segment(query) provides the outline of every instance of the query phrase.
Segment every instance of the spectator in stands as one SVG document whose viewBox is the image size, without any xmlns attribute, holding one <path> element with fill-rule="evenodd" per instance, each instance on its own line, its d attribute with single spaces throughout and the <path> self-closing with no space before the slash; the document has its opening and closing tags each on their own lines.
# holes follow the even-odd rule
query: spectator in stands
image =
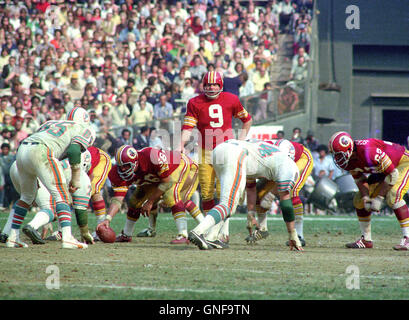
<svg viewBox="0 0 409 320">
<path fill-rule="evenodd" d="M 167 119 L 162 122 L 164 123 L 168 123 L 168 119 L 172 117 L 173 115 L 173 108 L 171 104 L 167 102 L 167 96 L 164 94 L 162 94 L 159 99 L 158 103 L 154 105 L 154 117 L 156 120 Z"/>
<path fill-rule="evenodd" d="M 155 127 L 151 127 L 150 130 L 149 146 L 158 148 L 165 149 L 165 147 L 161 138 L 157 135 L 157 131 Z"/>
<path fill-rule="evenodd" d="M 293 128 L 291 141 L 296 142 L 302 144 L 304 144 L 304 139 L 301 134 L 302 132 L 302 130 L 298 127 L 294 127 L 296 128 Z"/>
<path fill-rule="evenodd" d="M 308 130 L 307 135 L 305 141 L 306 146 L 311 152 L 315 152 L 317 149 L 319 145 L 319 142 L 314 135 L 314 133 L 312 130 Z"/>
<path fill-rule="evenodd" d="M 305 62 L 304 57 L 300 56 L 298 59 L 298 64 L 294 67 L 292 67 L 290 75 L 290 80 L 286 85 L 291 87 L 295 90 L 300 93 L 304 91 L 304 88 L 305 82 L 307 78 L 308 73 L 308 69 L 307 62 Z"/>
<path fill-rule="evenodd" d="M 328 154 L 328 147 L 325 145 L 319 145 L 317 149 L 318 155 L 314 160 L 314 164 L 313 171 L 314 178 L 319 179 L 325 176 L 329 178 L 329 179 L 333 179 L 334 169 L 335 165 L 333 160 L 331 156 L 329 155 Z"/>
<path fill-rule="evenodd" d="M 255 70 L 252 76 L 252 81 L 254 85 L 254 89 L 256 93 L 262 92 L 264 89 L 264 85 L 271 82 L 271 80 L 265 68 L 261 66 L 258 70 Z"/>
<path fill-rule="evenodd" d="M 133 144 L 132 144 L 135 149 L 139 150 L 143 148 L 151 146 L 150 145 L 150 127 L 146 126 L 144 126 L 140 128 L 140 133 L 136 135 L 136 136 L 133 140 Z"/>
<path fill-rule="evenodd" d="M 132 145 L 132 141 L 131 132 L 129 129 L 125 128 L 121 131 L 121 134 L 119 138 L 117 140 L 117 148 L 123 145 Z"/>
<path fill-rule="evenodd" d="M 191 98 L 196 95 L 195 92 L 195 88 L 193 87 L 192 80 L 191 78 L 186 78 L 184 82 L 184 85 L 182 90 L 181 91 L 181 99 L 187 101 Z"/>
<path fill-rule="evenodd" d="M 240 76 L 242 84 L 240 87 L 239 92 L 239 97 L 244 97 L 252 95 L 255 93 L 254 86 L 253 82 L 250 80 L 247 72 L 243 72 Z"/>
<path fill-rule="evenodd" d="M 288 86 L 284 86 L 284 87 L 280 89 L 280 91 L 277 104 L 278 104 L 278 113 L 279 115 L 291 112 L 298 110 L 299 104 L 299 99 L 298 95 L 292 88 Z"/>
<path fill-rule="evenodd" d="M 265 119 L 269 118 L 268 117 L 267 113 L 268 105 L 271 104 L 273 97 L 272 87 L 271 83 L 267 82 L 265 82 L 263 90 L 263 94 L 260 95 L 259 99 L 255 112 L 253 112 L 254 116 L 254 120 L 257 121 Z"/>
<path fill-rule="evenodd" d="M 285 138 L 285 134 L 283 130 L 279 130 L 278 132 L 277 130 L 277 139 L 283 139 Z"/>
<path fill-rule="evenodd" d="M 291 31 L 290 28 L 293 16 L 295 12 L 295 10 L 292 3 L 291 4 L 291 0 L 285 0 L 280 3 L 279 12 L 279 18 L 280 32 L 282 33 L 286 31 L 289 32 Z"/>
<path fill-rule="evenodd" d="M 296 33 L 294 37 L 294 47 L 293 45 L 294 50 L 294 54 L 298 53 L 298 48 L 303 47 L 308 54 L 309 52 L 311 38 L 308 32 L 307 33 L 307 28 L 305 24 L 301 23 L 298 27 Z"/>
</svg>

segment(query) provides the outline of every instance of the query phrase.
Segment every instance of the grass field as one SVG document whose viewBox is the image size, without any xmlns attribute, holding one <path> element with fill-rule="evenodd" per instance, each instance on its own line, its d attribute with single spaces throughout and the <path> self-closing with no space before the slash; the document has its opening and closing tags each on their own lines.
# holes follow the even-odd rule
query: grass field
<svg viewBox="0 0 409 320">
<path fill-rule="evenodd" d="M 232 218 L 230 248 L 225 250 L 200 251 L 195 245 L 170 245 L 169 241 L 174 237 L 176 228 L 170 214 L 160 214 L 158 220 L 158 235 L 154 238 L 134 238 L 132 243 L 96 244 L 83 251 L 62 250 L 59 242 L 49 242 L 44 245 L 34 245 L 22 234 L 29 245 L 28 249 L 9 249 L 0 243 L 1 266 L 0 271 L 0 299 L 117 299 L 190 300 L 207 299 L 214 300 L 335 299 L 409 299 L 408 252 L 396 252 L 391 247 L 400 241 L 401 234 L 395 217 L 383 216 L 374 217 L 372 227 L 374 250 L 353 250 L 344 248 L 345 243 L 356 240 L 359 235 L 357 218 L 350 216 L 306 216 L 304 226 L 307 245 L 304 252 L 291 252 L 284 244 L 287 239 L 285 226 L 280 216 L 270 216 L 268 224 L 271 236 L 252 247 L 246 244 L 245 214 L 238 214 Z M 46 271 L 51 264 L 59 268 L 60 289 L 52 290 L 46 288 L 47 277 L 52 275 Z M 347 268 L 351 264 L 359 269 L 359 289 L 347 290 Z M 122 229 L 125 218 L 125 214 L 118 214 L 111 224 L 117 233 Z M 141 218 L 136 225 L 135 234 L 148 225 L 147 218 Z M 7 213 L 0 213 L 0 227 L 5 225 Z M 94 217 L 90 214 L 90 226 L 96 226 Z M 189 217 L 189 229 L 195 227 L 195 222 Z M 77 227 L 73 227 L 75 236 L 80 236 Z M 33 215 L 29 213 L 25 222 L 29 221 Z"/>
</svg>

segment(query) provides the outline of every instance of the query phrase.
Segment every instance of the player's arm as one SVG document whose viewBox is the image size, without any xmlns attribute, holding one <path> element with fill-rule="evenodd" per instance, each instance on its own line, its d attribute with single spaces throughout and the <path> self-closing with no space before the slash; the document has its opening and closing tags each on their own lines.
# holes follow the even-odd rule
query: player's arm
<svg viewBox="0 0 409 320">
<path fill-rule="evenodd" d="M 249 231 L 249 235 L 257 237 L 257 232 L 260 228 L 258 223 L 255 217 L 256 215 L 256 203 L 257 197 L 256 182 L 257 181 L 248 179 L 246 184 L 247 200 L 247 212 L 248 210 L 247 219 L 247 230 Z M 256 230 L 254 234 L 253 235 L 252 229 L 254 225 L 256 229 Z"/>
<path fill-rule="evenodd" d="M 153 206 L 165 192 L 171 188 L 173 184 L 169 175 L 168 177 L 161 179 L 160 183 L 150 195 L 148 199 L 146 200 L 142 206 L 141 210 L 141 214 L 148 217 Z"/>
<path fill-rule="evenodd" d="M 190 100 L 188 101 L 186 113 L 184 117 L 184 120 L 182 128 L 181 139 L 180 151 L 185 154 L 185 145 L 190 139 L 192 133 L 192 129 L 196 127 L 198 121 L 197 118 L 196 114 L 195 114 L 193 105 Z"/>
<path fill-rule="evenodd" d="M 67 155 L 71 168 L 71 172 L 70 191 L 73 192 L 81 186 L 80 176 L 81 170 L 81 165 L 80 167 L 81 159 L 81 147 L 79 144 L 75 143 L 71 143 L 68 148 L 67 151 Z"/>
<path fill-rule="evenodd" d="M 376 154 L 373 158 L 375 163 L 377 164 L 377 172 L 385 174 L 385 179 L 379 184 L 378 189 L 379 191 L 377 197 L 371 199 L 371 210 L 374 211 L 379 212 L 381 208 L 385 196 L 393 186 L 398 181 L 399 177 L 399 171 L 395 167 L 390 158 L 386 153 L 381 150 L 377 148 L 376 150 Z"/>
<path fill-rule="evenodd" d="M 238 140 L 245 140 L 247 136 L 253 121 L 251 117 L 248 121 L 244 122 L 240 131 L 238 138 Z"/>
<path fill-rule="evenodd" d="M 238 140 L 245 140 L 249 131 L 253 121 L 251 116 L 243 106 L 240 101 L 238 97 L 237 98 L 235 112 L 234 116 L 242 121 L 243 124 L 238 136 Z"/>
<path fill-rule="evenodd" d="M 111 198 L 110 204 L 104 221 L 101 222 L 101 224 L 108 226 L 112 220 L 119 211 L 122 205 L 125 196 L 123 196 L 113 195 L 115 196 Z"/>
</svg>

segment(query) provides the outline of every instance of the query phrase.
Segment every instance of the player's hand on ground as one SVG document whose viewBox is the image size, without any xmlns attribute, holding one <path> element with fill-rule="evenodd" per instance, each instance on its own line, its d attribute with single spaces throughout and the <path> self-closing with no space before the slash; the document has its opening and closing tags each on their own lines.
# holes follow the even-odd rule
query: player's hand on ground
<svg viewBox="0 0 409 320">
<path fill-rule="evenodd" d="M 88 231 L 87 233 L 81 234 L 81 240 L 87 244 L 93 244 L 95 243 L 93 238 L 91 234 Z"/>
<path fill-rule="evenodd" d="M 302 247 L 301 241 L 299 239 L 297 234 L 295 230 L 293 230 L 289 235 L 289 246 L 291 251 L 295 250 L 296 251 L 304 251 L 304 249 Z"/>
<path fill-rule="evenodd" d="M 148 217 L 153 206 L 153 203 L 151 201 L 147 200 L 143 203 L 141 210 L 141 214 L 145 217 Z"/>
</svg>

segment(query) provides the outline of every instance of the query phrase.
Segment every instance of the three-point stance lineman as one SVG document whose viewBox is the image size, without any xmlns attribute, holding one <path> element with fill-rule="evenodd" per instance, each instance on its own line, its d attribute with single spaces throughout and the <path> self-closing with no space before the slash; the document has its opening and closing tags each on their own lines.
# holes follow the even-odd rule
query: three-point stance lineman
<svg viewBox="0 0 409 320">
<path fill-rule="evenodd" d="M 253 181 L 258 178 L 265 178 L 276 182 L 279 196 L 281 209 L 283 213 L 283 217 L 289 233 L 289 241 L 290 249 L 303 250 L 301 244 L 294 226 L 294 212 L 290 193 L 294 186 L 296 180 L 298 179 L 299 171 L 294 161 L 290 159 L 287 153 L 283 153 L 276 147 L 263 141 L 242 141 L 231 139 L 217 146 L 213 152 L 213 165 L 217 176 L 220 180 L 221 184 L 221 190 L 220 203 L 210 210 L 204 220 L 195 228 L 189 234 L 189 240 L 203 250 L 210 249 L 212 246 L 204 239 L 204 234 L 211 228 L 235 213 L 238 203 L 243 196 L 246 185 L 246 180 Z M 247 189 L 247 199 L 248 205 L 255 206 L 256 200 L 256 186 Z"/>
<path fill-rule="evenodd" d="M 349 171 L 355 180 L 359 191 L 355 194 L 353 202 L 356 210 L 362 234 L 360 239 L 355 242 L 346 244 L 347 248 L 372 248 L 373 244 L 371 236 L 371 212 L 377 212 L 381 210 L 384 199 L 393 210 L 400 225 L 403 237 L 400 244 L 394 246 L 394 250 L 409 250 L 409 211 L 405 201 L 403 199 L 409 188 L 409 151 L 401 145 L 373 138 L 358 140 L 353 140 L 349 133 L 345 132 L 335 132 L 329 142 L 329 149 L 333 156 L 336 164 L 342 169 Z M 374 178 L 374 174 L 378 177 L 377 182 L 369 184 L 368 182 Z M 368 174 L 372 175 L 367 178 Z"/>
<path fill-rule="evenodd" d="M 33 205 L 38 189 L 37 178 L 43 183 L 56 203 L 56 212 L 62 233 L 62 248 L 77 249 L 84 249 L 88 246 L 77 241 L 71 234 L 71 213 L 69 193 L 75 192 L 81 185 L 80 178 L 81 170 L 80 166 L 81 158 L 81 151 L 85 151 L 95 141 L 95 134 L 89 124 L 89 116 L 86 110 L 76 106 L 67 115 L 67 120 L 48 121 L 41 126 L 38 131 L 27 138 L 21 144 L 17 153 L 16 162 L 19 174 L 21 189 L 21 195 L 15 206 L 15 210 L 10 233 L 6 243 L 6 247 L 24 247 L 28 246 L 19 240 L 19 230 L 29 208 Z M 63 173 L 63 169 L 60 160 L 67 156 L 72 170 L 71 179 L 68 185 Z"/>
</svg>

